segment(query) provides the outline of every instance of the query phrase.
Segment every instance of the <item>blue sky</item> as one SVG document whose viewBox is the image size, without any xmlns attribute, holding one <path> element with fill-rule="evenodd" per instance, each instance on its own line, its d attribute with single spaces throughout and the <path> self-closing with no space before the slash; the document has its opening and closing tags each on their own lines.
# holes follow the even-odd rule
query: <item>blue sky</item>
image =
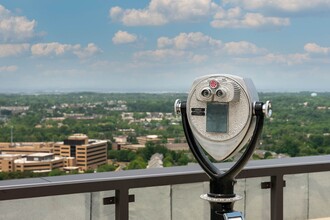
<svg viewBox="0 0 330 220">
<path fill-rule="evenodd" d="M 212 1 L 208 0 L 115 0 L 111 1 L 97 0 L 93 1 L 35 0 L 24 1 L 18 0 L 1 0 L 0 5 L 0 92 L 31 91 L 101 91 L 124 92 L 184 92 L 188 91 L 194 79 L 203 75 L 219 73 L 233 74 L 251 78 L 259 91 L 330 91 L 330 0 L 251 0 L 247 1 L 239 0 Z"/>
</svg>

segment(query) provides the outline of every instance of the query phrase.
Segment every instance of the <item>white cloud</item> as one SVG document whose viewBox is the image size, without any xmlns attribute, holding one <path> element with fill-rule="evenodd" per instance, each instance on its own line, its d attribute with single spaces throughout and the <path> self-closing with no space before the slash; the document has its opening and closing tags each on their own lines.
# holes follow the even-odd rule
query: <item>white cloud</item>
<svg viewBox="0 0 330 220">
<path fill-rule="evenodd" d="M 308 43 L 304 46 L 304 50 L 309 53 L 324 54 L 330 54 L 330 47 L 322 47 L 315 43 Z"/>
<path fill-rule="evenodd" d="M 121 22 L 125 25 L 128 26 L 140 26 L 144 25 L 151 26 L 163 25 L 167 23 L 168 23 L 168 21 L 165 17 L 165 16 L 160 13 L 147 10 L 146 10 L 127 9 L 129 10 L 125 10 L 122 16 Z"/>
<path fill-rule="evenodd" d="M 207 60 L 208 58 L 208 56 L 207 55 L 203 55 L 195 54 L 197 55 L 193 55 L 191 58 L 191 59 L 193 62 L 199 64 L 197 63 L 201 63 Z"/>
<path fill-rule="evenodd" d="M 308 54 L 303 53 L 287 54 L 286 55 L 280 54 L 276 54 L 270 53 L 265 56 L 265 60 L 274 63 L 283 63 L 289 65 L 297 64 L 301 64 L 308 60 L 309 60 L 309 58 Z"/>
<path fill-rule="evenodd" d="M 128 26 L 157 25 L 163 25 L 169 22 L 174 21 L 189 21 L 204 17 L 208 17 L 212 11 L 216 9 L 218 6 L 210 0 L 151 0 L 149 4 L 146 8 L 142 9 L 122 9 L 119 7 L 114 7 L 110 9 L 109 14 L 113 21 L 119 21 Z"/>
<path fill-rule="evenodd" d="M 109 12 L 109 16 L 114 20 L 116 21 L 120 21 L 122 18 L 123 13 L 123 9 L 117 6 L 116 7 L 112 7 Z"/>
<path fill-rule="evenodd" d="M 90 43 L 86 46 L 88 47 L 76 49 L 72 52 L 81 59 L 84 59 L 92 56 L 98 53 L 102 52 L 100 48 L 98 48 L 94 43 Z"/>
<path fill-rule="evenodd" d="M 330 1 L 328 0 L 313 0 L 309 1 L 301 0 L 247 0 L 249 1 L 243 0 L 224 0 L 223 2 L 224 4 L 235 5 L 242 7 L 249 10 L 268 9 L 274 9 L 289 12 L 310 11 L 314 10 L 319 11 L 329 10 L 330 8 Z"/>
<path fill-rule="evenodd" d="M 157 63 L 178 62 L 186 62 L 198 64 L 203 62 L 207 60 L 208 59 L 208 55 L 200 54 L 195 54 L 189 51 L 180 50 L 176 49 L 158 49 L 154 50 L 150 50 L 137 52 L 134 55 L 134 60 L 137 61 L 144 61 L 153 63 L 156 61 Z"/>
<path fill-rule="evenodd" d="M 115 34 L 113 38 L 112 37 L 112 42 L 115 44 L 121 44 L 132 43 L 136 41 L 137 40 L 137 36 L 133 34 L 131 34 L 125 31 L 120 31 L 120 30 L 116 33 Z"/>
<path fill-rule="evenodd" d="M 255 63 L 256 63 L 260 65 L 275 64 L 282 64 L 291 66 L 292 65 L 302 64 L 310 60 L 309 54 L 305 53 L 286 54 L 282 54 L 268 53 L 268 54 L 261 56 L 249 58 L 237 58 L 235 59 L 242 62 Z"/>
<path fill-rule="evenodd" d="M 224 43 L 220 40 L 213 38 L 200 32 L 193 32 L 189 33 L 181 33 L 177 36 L 173 38 L 163 37 L 158 38 L 157 47 L 161 49 L 165 48 L 169 48 L 177 50 L 184 50 L 189 51 L 187 50 L 193 51 L 193 49 L 198 49 L 200 53 L 202 49 L 205 49 L 208 54 L 213 51 L 219 54 L 237 55 L 252 54 L 261 54 L 266 52 L 266 50 L 258 47 L 254 44 L 246 41 L 232 42 Z"/>
<path fill-rule="evenodd" d="M 113 7 L 109 10 L 109 15 L 113 21 L 120 22 L 127 26 L 158 25 L 163 25 L 170 22 L 185 21 L 191 22 L 203 18 L 207 18 L 213 16 L 214 20 L 211 22 L 211 26 L 215 28 L 254 28 L 274 26 L 286 26 L 290 25 L 290 19 L 286 17 L 269 16 L 264 14 L 257 10 L 271 4 L 272 1 L 262 0 L 243 1 L 237 0 L 232 2 L 227 0 L 223 3 L 224 9 L 211 0 L 151 0 L 148 6 L 142 9 L 123 9 L 117 6 Z M 292 2 L 285 5 L 297 5 L 299 0 L 288 0 Z M 281 1 L 274 1 L 273 7 L 280 4 Z M 232 5 L 235 7 L 226 7 L 225 5 Z M 315 0 L 322 2 L 327 0 Z M 315 5 L 315 3 L 307 3 L 311 5 Z M 246 11 L 248 10 L 255 10 L 253 11 Z M 300 4 L 304 5 L 301 1 Z"/>
<path fill-rule="evenodd" d="M 182 50 L 185 49 L 189 49 L 205 47 L 213 47 L 213 49 L 219 48 L 222 44 L 220 40 L 217 40 L 210 37 L 200 32 L 192 32 L 190 33 L 181 33 L 177 36 L 171 39 L 166 37 L 162 37 L 158 38 L 157 44 L 158 48 L 162 48 L 171 47 Z"/>
<path fill-rule="evenodd" d="M 330 47 L 322 47 L 315 43 L 308 43 L 304 45 L 304 47 L 305 53 L 280 54 L 278 53 L 268 53 L 264 55 L 260 56 L 252 57 L 234 58 L 237 60 L 243 62 L 255 63 L 263 65 L 270 64 L 282 64 L 291 66 L 292 65 L 300 65 L 308 63 L 327 64 L 329 64 L 330 62 L 327 56 L 313 56 L 314 54 L 321 55 L 326 55 L 330 54 Z"/>
<path fill-rule="evenodd" d="M 32 55 L 37 56 L 42 56 L 57 55 L 55 56 L 63 55 L 67 53 L 72 53 L 82 59 L 89 57 L 101 51 L 94 43 L 89 43 L 86 48 L 82 48 L 80 44 L 70 45 L 72 44 L 63 44 L 56 42 L 52 42 L 50 43 L 43 43 L 35 44 L 31 46 L 31 51 Z"/>
<path fill-rule="evenodd" d="M 173 39 L 171 39 L 167 37 L 160 37 L 159 39 L 158 37 L 157 43 L 157 47 L 159 48 L 163 48 L 168 47 L 173 45 Z"/>
<path fill-rule="evenodd" d="M 200 63 L 210 59 L 210 55 L 224 59 L 229 58 L 241 62 L 255 63 L 263 65 L 271 64 L 297 65 L 312 61 L 312 59 L 308 53 L 304 53 L 281 54 L 268 52 L 268 49 L 261 48 L 254 44 L 247 41 L 227 42 L 223 42 L 219 39 L 215 39 L 200 32 L 192 32 L 190 33 L 181 33 L 173 38 L 163 37 L 158 38 L 157 45 L 158 49 L 138 52 L 134 56 L 135 59 L 143 59 L 149 61 L 162 61 L 167 62 L 168 60 L 181 61 L 190 61 L 196 63 Z M 330 53 L 330 48 L 323 48 L 315 44 L 306 44 L 304 49 L 309 53 L 314 52 Z M 198 49 L 198 54 L 196 54 L 194 49 Z"/>
<path fill-rule="evenodd" d="M 278 26 L 286 26 L 290 25 L 290 21 L 288 18 L 270 17 L 266 17 L 261 14 L 257 13 L 247 13 L 244 17 L 243 21 L 242 22 L 243 26 L 252 27 L 257 27 L 269 25 Z"/>
<path fill-rule="evenodd" d="M 0 57 L 16 56 L 23 53 L 28 51 L 30 47 L 30 45 L 26 43 L 24 44 L 0 44 Z"/>
<path fill-rule="evenodd" d="M 223 43 L 221 40 L 213 38 L 200 32 L 191 32 L 189 33 L 182 33 L 172 38 L 166 37 L 162 37 L 158 38 L 157 43 L 157 49 L 153 50 L 141 51 L 134 54 L 134 58 L 137 60 L 153 61 L 166 62 L 170 60 L 173 61 L 187 61 L 195 63 L 200 63 L 208 60 L 210 56 L 220 58 L 233 58 L 241 56 L 258 56 L 261 54 L 265 54 L 268 50 L 261 48 L 257 47 L 256 45 L 250 42 L 244 41 L 233 42 Z"/>
<path fill-rule="evenodd" d="M 9 10 L 4 7 L 5 6 L 0 5 L 0 19 L 2 19 L 6 17 L 9 17 L 11 13 Z"/>
<path fill-rule="evenodd" d="M 137 52 L 134 54 L 134 58 L 137 59 L 141 59 L 157 61 L 167 61 L 169 57 L 170 58 L 175 60 L 178 58 L 183 58 L 186 56 L 186 52 L 184 51 L 180 51 L 172 49 L 158 49 L 156 50 L 150 50 Z"/>
<path fill-rule="evenodd" d="M 169 16 L 171 20 L 185 20 L 208 16 L 211 11 L 217 7 L 217 5 L 210 0 L 179 0 L 181 1 L 175 0 L 152 0 L 150 3 L 149 8 L 151 11 L 155 11 L 165 15 Z"/>
<path fill-rule="evenodd" d="M 18 67 L 14 65 L 9 65 L 11 66 L 0 66 L 0 72 L 13 72 L 17 70 L 18 68 Z"/>
<path fill-rule="evenodd" d="M 168 22 L 168 20 L 162 14 L 155 11 L 152 11 L 148 9 L 127 9 L 125 10 L 117 6 L 116 7 L 112 7 L 109 11 L 109 15 L 112 20 L 118 22 L 122 22 L 124 25 L 129 26 L 151 25 L 150 26 L 162 25 Z"/>
<path fill-rule="evenodd" d="M 32 45 L 31 50 L 32 55 L 40 56 L 55 55 L 60 55 L 64 54 L 69 51 L 71 51 L 75 49 L 77 50 L 80 49 L 80 45 L 76 44 L 77 45 L 63 44 L 57 42 L 53 42 L 51 43 L 40 43 Z"/>
<path fill-rule="evenodd" d="M 18 42 L 25 41 L 34 37 L 35 35 L 36 20 L 30 20 L 25 17 L 21 16 L 17 16 L 13 15 L 10 11 L 5 8 L 4 6 L 0 5 L 0 40 L 1 40 L 5 42 Z"/>
<path fill-rule="evenodd" d="M 227 10 L 222 9 L 224 8 L 219 8 L 219 9 L 215 15 L 214 14 L 214 19 L 234 19 L 242 16 L 242 11 L 240 7 L 233 7 L 235 8 L 230 8 Z"/>
<path fill-rule="evenodd" d="M 246 41 L 241 41 L 237 42 L 229 42 L 224 45 L 224 50 L 230 55 L 235 55 L 252 54 L 258 54 L 265 53 L 266 51 L 265 49 L 259 48 L 254 44 Z"/>
<path fill-rule="evenodd" d="M 271 17 L 265 16 L 259 13 L 244 13 L 242 9 L 238 7 L 234 7 L 236 8 L 231 8 L 227 10 L 221 9 L 214 15 L 214 20 L 211 22 L 211 26 L 215 28 L 254 28 L 274 26 L 287 26 L 291 24 L 289 18 Z"/>
</svg>

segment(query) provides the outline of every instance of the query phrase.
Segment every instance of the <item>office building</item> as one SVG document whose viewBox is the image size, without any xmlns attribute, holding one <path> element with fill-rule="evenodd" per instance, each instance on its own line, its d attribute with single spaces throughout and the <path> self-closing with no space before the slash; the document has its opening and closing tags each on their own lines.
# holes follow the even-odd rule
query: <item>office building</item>
<svg viewBox="0 0 330 220">
<path fill-rule="evenodd" d="M 95 169 L 100 165 L 107 164 L 107 141 L 96 140 L 92 140 L 83 134 L 77 134 L 70 136 L 62 142 L 36 143 L 0 143 L 0 171 L 6 172 L 23 171 L 29 170 L 32 171 L 51 171 L 52 169 L 71 170 L 80 170 L 85 171 L 91 169 Z"/>
<path fill-rule="evenodd" d="M 35 153 L 26 156 L 19 159 L 14 160 L 15 171 L 22 171 L 20 172 L 27 171 L 41 171 L 48 172 L 54 169 L 62 169 L 64 166 L 64 158 L 56 156 L 52 153 Z"/>
<path fill-rule="evenodd" d="M 19 143 L 15 142 L 16 143 L 0 143 L 0 153 L 5 154 L 23 154 L 42 153 L 53 153 L 53 151 L 54 143 L 52 142 L 23 142 Z"/>
<path fill-rule="evenodd" d="M 67 158 L 76 158 L 75 165 L 81 170 L 85 171 L 91 169 L 96 169 L 100 165 L 107 164 L 107 141 L 95 140 L 89 140 L 87 136 L 83 134 L 76 134 L 71 136 L 70 136 L 62 143 L 56 143 L 54 147 L 54 151 L 55 155 Z"/>
<path fill-rule="evenodd" d="M 0 154 L 0 171 L 3 172 L 11 172 L 15 171 L 15 160 L 23 157 L 19 154 Z"/>
</svg>

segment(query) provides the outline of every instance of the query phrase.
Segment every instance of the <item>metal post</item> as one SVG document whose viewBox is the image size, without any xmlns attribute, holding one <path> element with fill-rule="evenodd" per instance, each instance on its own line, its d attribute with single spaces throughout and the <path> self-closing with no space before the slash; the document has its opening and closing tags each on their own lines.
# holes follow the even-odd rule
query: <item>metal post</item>
<svg viewBox="0 0 330 220">
<path fill-rule="evenodd" d="M 278 175 L 274 176 L 271 176 L 271 220 L 282 220 L 284 219 L 283 212 L 283 190 L 284 184 L 283 179 L 283 175 Z"/>
<path fill-rule="evenodd" d="M 127 188 L 123 188 L 116 190 L 115 195 L 116 193 L 116 201 L 115 216 L 115 220 L 129 220 L 129 189 Z"/>
<path fill-rule="evenodd" d="M 13 126 L 11 126 L 11 146 L 13 146 Z"/>
</svg>

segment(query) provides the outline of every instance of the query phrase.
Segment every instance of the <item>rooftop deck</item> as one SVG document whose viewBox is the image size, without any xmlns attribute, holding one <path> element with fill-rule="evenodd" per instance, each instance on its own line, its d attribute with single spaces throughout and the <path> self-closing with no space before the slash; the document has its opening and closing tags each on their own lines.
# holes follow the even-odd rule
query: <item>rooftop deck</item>
<svg viewBox="0 0 330 220">
<path fill-rule="evenodd" d="M 192 219 L 209 219 L 209 204 L 199 199 L 199 195 L 208 192 L 208 178 L 197 164 L 190 166 L 102 173 L 74 175 L 16 180 L 0 181 L 0 215 L 6 219 L 90 219 L 114 219 L 118 220 L 137 219 L 169 219 L 173 220 Z M 235 188 L 237 193 L 243 196 L 243 199 L 235 204 L 235 209 L 244 212 L 246 219 L 269 219 L 273 220 L 292 219 L 322 219 L 330 216 L 330 186 L 329 182 L 330 176 L 330 155 L 320 156 L 266 160 L 250 161 L 243 171 L 238 175 L 238 182 Z M 220 169 L 227 170 L 231 163 L 216 164 Z"/>
</svg>

